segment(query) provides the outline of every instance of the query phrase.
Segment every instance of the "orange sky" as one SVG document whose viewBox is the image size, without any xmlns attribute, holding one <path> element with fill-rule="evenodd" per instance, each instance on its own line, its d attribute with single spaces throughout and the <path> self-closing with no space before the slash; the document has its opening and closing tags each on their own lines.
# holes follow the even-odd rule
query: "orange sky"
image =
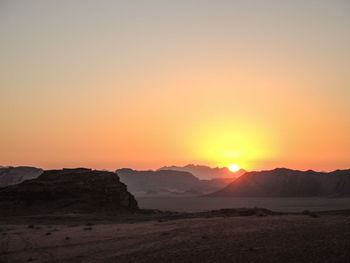
<svg viewBox="0 0 350 263">
<path fill-rule="evenodd" d="M 226 166 L 234 162 L 247 170 L 256 170 L 283 167 L 302 169 L 329 170 L 350 167 L 350 51 L 350 5 L 345 1 L 223 1 L 141 1 L 88 1 L 59 1 L 55 3 L 44 1 L 3 1 L 0 5 L 0 32 L 2 39 L 0 46 L 0 165 L 31 165 L 46 168 L 74 167 L 78 166 L 111 169 L 126 167 L 141 169 L 157 168 L 164 165 L 206 164 L 212 166 Z"/>
</svg>

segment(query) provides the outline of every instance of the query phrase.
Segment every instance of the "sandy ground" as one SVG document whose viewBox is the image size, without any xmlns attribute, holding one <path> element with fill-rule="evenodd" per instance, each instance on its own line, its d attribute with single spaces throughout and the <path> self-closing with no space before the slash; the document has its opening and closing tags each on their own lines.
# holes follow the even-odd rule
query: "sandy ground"
<svg viewBox="0 0 350 263">
<path fill-rule="evenodd" d="M 275 215 L 273 216 L 247 216 L 179 219 L 173 220 L 159 220 L 129 223 L 103 223 L 99 222 L 80 224 L 65 223 L 46 225 L 48 224 L 35 225 L 2 223 L 0 237 L 0 262 L 8 263 L 23 262 L 107 262 L 222 262 L 299 262 L 328 262 L 350 262 L 350 215 L 323 215 L 316 218 L 306 215 Z"/>
</svg>

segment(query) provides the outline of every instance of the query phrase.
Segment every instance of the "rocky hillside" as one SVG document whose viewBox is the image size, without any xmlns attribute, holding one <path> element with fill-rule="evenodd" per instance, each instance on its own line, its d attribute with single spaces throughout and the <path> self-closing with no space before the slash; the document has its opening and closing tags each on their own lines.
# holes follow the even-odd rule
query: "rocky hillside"
<svg viewBox="0 0 350 263">
<path fill-rule="evenodd" d="M 279 168 L 269 171 L 249 172 L 234 181 L 223 189 L 208 195 L 211 196 L 253 197 L 325 197 L 341 197 L 350 196 L 350 170 L 338 170 L 329 173 L 317 172 L 311 170 L 305 171 L 292 170 L 283 168 Z"/>
<path fill-rule="evenodd" d="M 208 166 L 201 165 L 197 165 L 189 164 L 190 165 L 182 166 L 165 166 L 157 170 L 171 170 L 188 172 L 200 179 L 207 180 L 221 178 L 237 178 L 245 173 L 246 171 L 242 169 L 236 172 L 232 172 L 226 167 L 217 167 L 213 168 Z"/>
<path fill-rule="evenodd" d="M 209 180 L 200 180 L 189 172 L 169 170 L 145 171 L 140 171 L 124 168 L 116 171 L 120 177 L 121 181 L 128 185 L 128 189 L 135 195 L 201 195 L 215 191 L 222 188 L 234 180 L 234 178 L 224 178 Z"/>
<path fill-rule="evenodd" d="M 120 182 L 119 178 L 115 173 L 81 168 L 75 169 L 52 170 L 46 171 L 36 179 L 24 181 L 20 184 L 6 187 L 0 189 L 0 211 L 4 214 L 39 213 L 46 213 L 59 211 L 74 212 L 97 212 L 101 211 L 114 212 L 124 210 L 137 210 L 138 206 L 136 200 L 127 190 L 126 185 Z"/>
<path fill-rule="evenodd" d="M 0 167 L 0 187 L 5 187 L 5 186 L 18 184 L 26 180 L 28 180 L 36 178 L 41 174 L 42 174 L 43 170 L 38 168 L 32 167 L 21 166 L 17 167 Z"/>
</svg>

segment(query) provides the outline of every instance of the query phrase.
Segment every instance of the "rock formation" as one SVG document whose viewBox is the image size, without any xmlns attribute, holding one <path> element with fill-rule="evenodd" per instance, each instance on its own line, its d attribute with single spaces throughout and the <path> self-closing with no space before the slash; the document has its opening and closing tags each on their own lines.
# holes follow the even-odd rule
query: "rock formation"
<svg viewBox="0 0 350 263">
<path fill-rule="evenodd" d="M 75 169 L 52 170 L 46 171 L 36 179 L 24 181 L 20 184 L 6 187 L 0 189 L 0 211 L 7 214 L 36 213 L 47 213 L 60 211 L 69 212 L 115 212 L 123 210 L 138 210 L 137 200 L 128 192 L 125 184 L 121 183 L 118 176 L 112 172 L 91 170 L 91 169 L 80 168 Z"/>
</svg>

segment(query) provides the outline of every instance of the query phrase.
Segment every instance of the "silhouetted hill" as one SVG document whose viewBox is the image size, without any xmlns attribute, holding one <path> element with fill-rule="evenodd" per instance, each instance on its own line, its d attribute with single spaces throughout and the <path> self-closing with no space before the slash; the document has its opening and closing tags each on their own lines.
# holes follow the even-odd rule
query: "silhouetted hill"
<svg viewBox="0 0 350 263">
<path fill-rule="evenodd" d="M 350 196 L 350 170 L 337 170 L 329 173 L 321 172 L 316 172 L 311 170 L 305 171 L 292 170 L 283 168 L 278 168 L 273 170 L 256 172 L 248 172 L 234 181 L 223 189 L 208 195 L 213 197 L 221 196 L 244 197 L 315 197 L 319 196 L 336 197 L 341 197 Z"/>
<path fill-rule="evenodd" d="M 125 184 L 121 183 L 118 176 L 112 172 L 99 171 L 82 168 L 76 169 L 50 170 L 45 172 L 35 179 L 25 181 L 20 184 L 6 187 L 0 189 L 0 210 L 3 214 L 30 213 L 44 213 L 61 211 L 76 212 L 88 212 L 105 211 L 110 212 L 122 210 L 133 210 L 138 209 L 137 203 L 133 196 L 128 192 Z"/>
<path fill-rule="evenodd" d="M 200 179 L 204 179 L 209 180 L 207 179 L 226 178 L 236 178 L 244 174 L 246 171 L 242 169 L 236 172 L 232 172 L 226 167 L 219 168 L 219 167 L 212 168 L 208 166 L 190 164 L 182 167 L 176 166 L 165 166 L 157 170 L 172 170 L 189 172 L 193 174 L 195 176 Z"/>
<path fill-rule="evenodd" d="M 42 169 L 33 167 L 20 166 L 18 167 L 0 167 L 0 187 L 5 187 L 5 186 L 18 184 L 26 180 L 37 178 L 43 171 Z"/>
<path fill-rule="evenodd" d="M 139 171 L 126 168 L 116 170 L 122 182 L 127 183 L 129 191 L 136 195 L 170 195 L 177 194 L 200 195 L 220 189 L 234 180 L 233 178 L 229 179 L 225 178 L 210 180 L 200 180 L 189 172 L 171 170 L 143 171 Z"/>
</svg>

